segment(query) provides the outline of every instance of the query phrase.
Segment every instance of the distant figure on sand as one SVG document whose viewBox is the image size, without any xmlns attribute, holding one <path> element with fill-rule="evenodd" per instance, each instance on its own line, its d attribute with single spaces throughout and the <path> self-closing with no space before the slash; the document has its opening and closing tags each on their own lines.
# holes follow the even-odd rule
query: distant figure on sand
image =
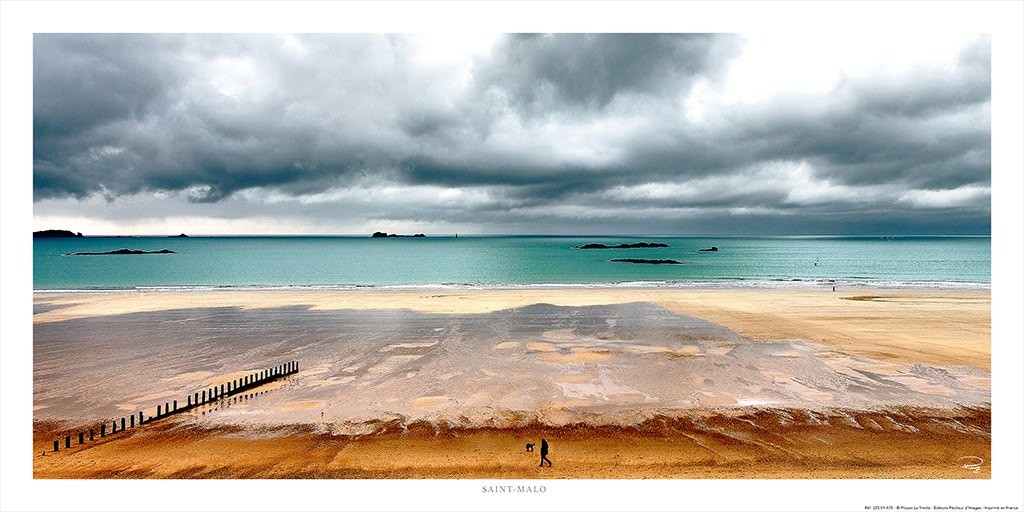
<svg viewBox="0 0 1024 512">
<path fill-rule="evenodd" d="M 531 452 L 535 450 L 534 449 L 535 443 L 527 443 L 526 442 L 525 449 L 527 452 Z"/>
<path fill-rule="evenodd" d="M 540 456 L 540 466 L 543 467 L 545 460 L 548 464 L 548 467 L 552 465 L 551 461 L 547 457 L 549 450 L 549 446 L 546 440 L 542 439 L 541 443 Z"/>
</svg>

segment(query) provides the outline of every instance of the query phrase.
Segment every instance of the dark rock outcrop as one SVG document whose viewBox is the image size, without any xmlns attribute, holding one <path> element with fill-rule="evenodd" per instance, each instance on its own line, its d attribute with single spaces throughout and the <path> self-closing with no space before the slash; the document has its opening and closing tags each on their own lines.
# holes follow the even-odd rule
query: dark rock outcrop
<svg viewBox="0 0 1024 512">
<path fill-rule="evenodd" d="M 713 246 L 709 248 L 704 248 L 697 250 L 700 252 L 716 252 L 719 250 L 717 246 Z"/>
<path fill-rule="evenodd" d="M 683 263 L 673 259 L 647 259 L 625 258 L 620 259 L 612 259 L 608 261 L 614 262 L 618 262 L 640 264 L 663 264 L 678 265 Z"/>
<path fill-rule="evenodd" d="M 39 231 L 33 232 L 33 238 L 56 238 L 79 237 L 83 237 L 82 233 L 75 233 L 70 231 L 64 230 L 45 230 L 43 231 Z"/>
<path fill-rule="evenodd" d="M 426 234 L 419 233 L 421 234 L 408 235 L 390 234 L 383 232 L 374 232 L 371 236 L 371 238 L 405 238 L 409 237 L 420 238 L 424 238 Z"/>
<path fill-rule="evenodd" d="M 637 243 L 626 243 L 610 246 L 599 243 L 590 243 L 577 247 L 579 249 L 621 249 L 644 248 L 665 248 L 670 246 L 668 244 L 657 242 L 639 242 Z"/>
<path fill-rule="evenodd" d="M 131 250 L 129 249 L 120 249 L 106 252 L 84 252 L 68 253 L 65 255 L 74 256 L 103 255 L 128 255 L 151 254 L 175 254 L 175 251 L 167 249 L 163 249 L 155 251 Z"/>
<path fill-rule="evenodd" d="M 180 233 L 182 234 L 171 236 L 169 237 L 171 238 L 185 238 L 189 236 L 184 233 Z"/>
</svg>

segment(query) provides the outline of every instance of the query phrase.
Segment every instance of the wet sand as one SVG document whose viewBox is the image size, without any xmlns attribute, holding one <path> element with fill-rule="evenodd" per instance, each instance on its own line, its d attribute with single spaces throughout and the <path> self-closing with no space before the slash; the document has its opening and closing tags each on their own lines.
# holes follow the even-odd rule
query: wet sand
<svg viewBox="0 0 1024 512">
<path fill-rule="evenodd" d="M 548 289 L 543 290 L 122 292 L 89 294 L 34 294 L 34 475 L 39 478 L 493 478 L 987 478 L 990 455 L 989 292 L 860 290 L 853 294 L 813 290 L 751 290 Z M 257 369 L 296 358 L 303 365 L 300 373 L 237 397 L 56 454 L 48 453 L 56 436 L 164 403 Z M 523 445 L 544 436 L 553 443 L 554 470 L 541 474 Z M 978 471 L 964 469 L 966 456 L 985 460 Z"/>
<path fill-rule="evenodd" d="M 696 290 L 600 288 L 596 289 L 445 290 L 429 291 L 358 290 L 350 291 L 304 290 L 173 292 L 129 292 L 82 294 L 35 293 L 36 307 L 56 308 L 33 316 L 35 324 L 67 319 L 196 307 L 236 307 L 251 309 L 307 305 L 315 310 L 404 308 L 423 313 L 484 313 L 542 303 L 566 306 L 579 306 L 650 302 L 678 313 L 697 316 L 729 328 L 746 337 L 768 340 L 798 339 L 877 359 L 940 364 L 965 364 L 986 370 L 990 369 L 991 293 L 986 291 L 861 289 L 833 292 L 829 289 L 728 289 Z"/>
</svg>

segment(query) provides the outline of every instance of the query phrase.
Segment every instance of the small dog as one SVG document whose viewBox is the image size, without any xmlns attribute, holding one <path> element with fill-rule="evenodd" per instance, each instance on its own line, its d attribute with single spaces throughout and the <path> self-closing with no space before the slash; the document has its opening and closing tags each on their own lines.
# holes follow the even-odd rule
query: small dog
<svg viewBox="0 0 1024 512">
<path fill-rule="evenodd" d="M 535 443 L 527 443 L 525 447 L 526 451 L 528 452 L 532 452 L 534 447 Z"/>
</svg>

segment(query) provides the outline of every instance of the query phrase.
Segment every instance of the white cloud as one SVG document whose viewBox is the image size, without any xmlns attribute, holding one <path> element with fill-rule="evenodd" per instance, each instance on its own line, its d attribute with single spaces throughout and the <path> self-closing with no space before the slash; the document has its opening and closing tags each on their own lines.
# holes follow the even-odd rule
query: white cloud
<svg viewBox="0 0 1024 512">
<path fill-rule="evenodd" d="M 854 186 L 834 184 L 829 179 L 820 179 L 815 176 L 810 165 L 802 162 L 788 168 L 782 167 L 778 169 L 778 178 L 785 188 L 789 190 L 784 200 L 785 203 L 808 206 L 835 203 L 844 203 L 849 204 L 879 201 L 892 193 L 884 186 L 873 185 L 865 186 Z"/>
<path fill-rule="evenodd" d="M 954 189 L 942 190 L 913 190 L 903 194 L 897 199 L 896 203 L 906 203 L 918 208 L 940 209 L 966 207 L 986 207 L 991 199 L 991 187 L 965 186 Z"/>
</svg>

